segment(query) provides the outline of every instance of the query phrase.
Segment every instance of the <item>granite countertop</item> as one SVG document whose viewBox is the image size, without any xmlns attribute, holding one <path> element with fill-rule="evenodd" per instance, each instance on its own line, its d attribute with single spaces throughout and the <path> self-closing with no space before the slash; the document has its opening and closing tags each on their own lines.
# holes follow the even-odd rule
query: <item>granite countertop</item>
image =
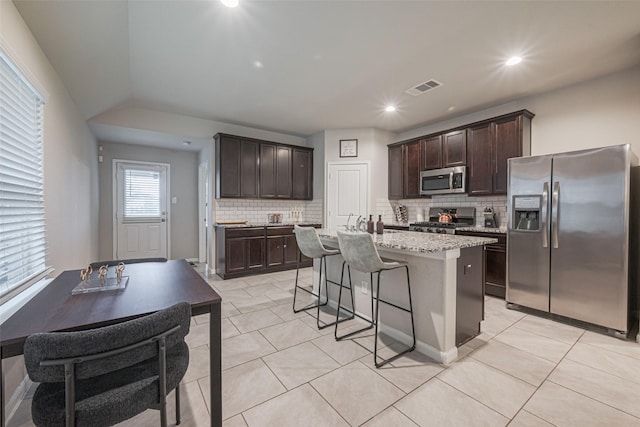
<svg viewBox="0 0 640 427">
<path fill-rule="evenodd" d="M 413 232 L 393 230 L 387 230 L 381 235 L 373 234 L 375 245 L 380 249 L 387 249 L 404 250 L 409 252 L 428 253 L 434 253 L 451 250 L 479 246 L 498 242 L 498 239 L 467 236 L 461 236 L 442 234 L 419 233 Z M 318 233 L 321 238 L 337 240 L 337 235 L 336 230 L 319 229 Z"/>
<path fill-rule="evenodd" d="M 242 224 L 215 224 L 215 227 L 230 228 L 239 228 L 262 227 L 268 227 L 291 226 L 296 225 L 303 226 L 322 225 L 318 222 L 291 222 L 273 223 L 261 222 L 263 223 L 256 222 L 254 223 L 249 222 Z"/>
<path fill-rule="evenodd" d="M 490 228 L 479 226 L 474 226 L 472 227 L 464 227 L 456 228 L 456 231 L 482 232 L 485 233 L 501 233 L 505 234 L 507 231 L 507 227 Z"/>
</svg>

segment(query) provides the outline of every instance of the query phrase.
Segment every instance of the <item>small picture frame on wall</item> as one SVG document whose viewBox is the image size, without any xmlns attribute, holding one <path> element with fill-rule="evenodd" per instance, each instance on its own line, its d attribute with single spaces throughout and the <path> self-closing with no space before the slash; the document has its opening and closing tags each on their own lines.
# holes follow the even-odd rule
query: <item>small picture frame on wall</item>
<svg viewBox="0 0 640 427">
<path fill-rule="evenodd" d="M 345 139 L 340 141 L 340 157 L 358 157 L 358 139 Z"/>
</svg>

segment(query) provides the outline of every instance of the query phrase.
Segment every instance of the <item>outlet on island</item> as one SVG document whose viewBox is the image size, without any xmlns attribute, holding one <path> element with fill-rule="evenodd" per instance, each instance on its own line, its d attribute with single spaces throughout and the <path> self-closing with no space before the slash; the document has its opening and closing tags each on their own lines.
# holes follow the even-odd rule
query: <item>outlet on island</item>
<svg viewBox="0 0 640 427">
<path fill-rule="evenodd" d="M 367 295 L 369 292 L 368 286 L 368 282 L 366 281 L 361 281 L 361 293 Z"/>
</svg>

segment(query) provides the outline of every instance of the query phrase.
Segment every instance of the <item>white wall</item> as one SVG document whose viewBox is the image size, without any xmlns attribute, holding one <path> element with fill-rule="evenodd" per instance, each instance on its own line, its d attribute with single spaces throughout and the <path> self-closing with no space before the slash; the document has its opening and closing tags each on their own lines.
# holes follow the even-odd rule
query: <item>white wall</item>
<svg viewBox="0 0 640 427">
<path fill-rule="evenodd" d="M 217 133 L 225 133 L 295 145 L 305 145 L 305 138 L 293 135 L 276 132 L 216 121 L 163 112 L 127 106 L 108 111 L 91 119 L 91 123 L 120 127 L 146 130 L 199 139 L 206 139 L 212 141 L 213 136 Z"/>
<path fill-rule="evenodd" d="M 0 45 L 37 86 L 49 94 L 44 110 L 44 134 L 45 212 L 48 251 L 47 263 L 55 268 L 55 275 L 67 269 L 74 269 L 85 265 L 97 255 L 97 245 L 98 191 L 96 141 L 59 77 L 40 48 L 12 2 L 0 0 Z M 13 396 L 26 373 L 22 359 L 18 357 L 2 361 L 7 404 Z"/>
<path fill-rule="evenodd" d="M 99 229 L 99 258 L 93 261 L 113 259 L 113 159 L 162 163 L 170 164 L 170 193 L 167 200 L 177 197 L 177 203 L 169 205 L 170 243 L 170 258 L 198 258 L 198 154 L 194 152 L 172 150 L 125 144 L 100 142 L 104 160 L 99 166 L 100 198 Z"/>
<path fill-rule="evenodd" d="M 370 161 L 370 175 L 371 179 L 370 186 L 369 209 L 370 214 L 376 214 L 376 200 L 381 199 L 386 199 L 388 194 L 388 178 L 387 145 L 397 139 L 395 134 L 382 130 L 370 128 L 360 129 L 333 129 L 324 131 L 324 153 L 325 165 L 321 176 L 314 176 L 314 190 L 319 179 L 325 185 L 326 163 L 331 162 Z M 358 158 L 340 158 L 339 153 L 339 143 L 340 139 L 358 139 Z"/>
<path fill-rule="evenodd" d="M 528 109 L 536 115 L 532 121 L 532 155 L 545 154 L 629 143 L 635 153 L 640 154 L 640 65 L 633 68 L 542 94 L 525 98 L 489 109 L 400 133 L 397 139 L 399 141 L 443 130 L 522 109 Z"/>
</svg>

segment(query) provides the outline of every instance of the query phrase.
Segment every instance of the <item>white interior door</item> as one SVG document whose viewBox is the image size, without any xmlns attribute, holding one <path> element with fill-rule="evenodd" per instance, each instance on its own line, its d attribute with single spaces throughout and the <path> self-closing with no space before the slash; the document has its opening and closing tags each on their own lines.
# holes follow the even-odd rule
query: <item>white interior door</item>
<svg viewBox="0 0 640 427">
<path fill-rule="evenodd" d="M 203 163 L 199 167 L 199 176 L 198 180 L 199 186 L 198 190 L 199 198 L 198 206 L 199 218 L 199 252 L 198 261 L 202 263 L 206 262 L 206 256 L 208 248 L 208 241 L 207 243 L 208 232 L 207 228 L 209 223 L 208 214 L 208 176 L 207 165 Z"/>
<path fill-rule="evenodd" d="M 114 188 L 114 224 L 115 237 L 114 248 L 114 259 L 156 258 L 168 258 L 168 201 L 167 203 L 169 165 L 165 164 L 134 162 L 114 160 L 115 179 Z"/>
<path fill-rule="evenodd" d="M 352 214 L 350 225 L 355 225 L 356 218 L 359 216 L 366 216 L 369 210 L 369 184 L 368 163 L 357 163 L 329 163 L 328 168 L 327 195 L 327 224 L 329 229 L 336 229 L 337 227 L 346 225 L 350 214 Z"/>
</svg>

